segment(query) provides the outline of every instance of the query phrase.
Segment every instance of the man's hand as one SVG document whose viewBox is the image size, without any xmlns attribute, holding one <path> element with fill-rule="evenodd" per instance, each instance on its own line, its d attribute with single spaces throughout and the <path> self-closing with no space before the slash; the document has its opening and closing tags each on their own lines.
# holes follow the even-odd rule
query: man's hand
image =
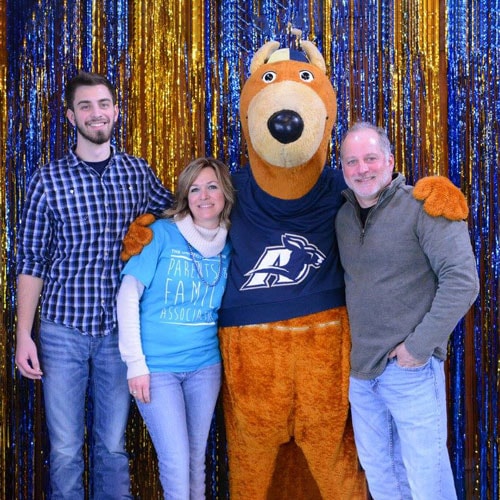
<svg viewBox="0 0 500 500">
<path fill-rule="evenodd" d="M 37 348 L 35 343 L 31 337 L 26 335 L 17 335 L 15 362 L 21 374 L 26 377 L 35 380 L 40 380 L 43 374 L 40 368 L 37 352 Z"/>
<path fill-rule="evenodd" d="M 148 403 L 151 401 L 150 396 L 150 375 L 146 374 L 131 378 L 128 380 L 129 390 L 132 396 L 138 400 L 144 403 Z"/>
<path fill-rule="evenodd" d="M 139 254 L 145 246 L 151 242 L 153 237 L 153 232 L 148 226 L 155 221 L 155 217 L 151 214 L 143 214 L 135 219 L 131 224 L 123 240 L 123 248 L 120 257 L 123 261 L 128 261 L 131 256 Z"/>
<path fill-rule="evenodd" d="M 397 362 L 399 366 L 406 368 L 412 368 L 421 366 L 426 363 L 419 360 L 415 359 L 408 351 L 403 343 L 401 343 L 392 350 L 389 355 L 389 359 L 397 358 Z"/>
<path fill-rule="evenodd" d="M 26 377 L 34 380 L 41 379 L 42 375 L 38 358 L 37 349 L 36 345 L 31 336 L 35 316 L 39 299 L 43 286 L 43 279 L 34 276 L 22 274 L 18 275 L 17 292 L 17 316 L 16 339 L 16 351 L 15 362 L 21 374 Z"/>
<path fill-rule="evenodd" d="M 424 202 L 423 207 L 426 213 L 434 217 L 442 216 L 450 220 L 463 220 L 467 218 L 468 214 L 468 208 L 466 200 L 462 192 L 447 178 L 443 176 L 429 176 L 421 179 L 416 183 L 413 191 L 413 195 L 416 199 Z"/>
</svg>

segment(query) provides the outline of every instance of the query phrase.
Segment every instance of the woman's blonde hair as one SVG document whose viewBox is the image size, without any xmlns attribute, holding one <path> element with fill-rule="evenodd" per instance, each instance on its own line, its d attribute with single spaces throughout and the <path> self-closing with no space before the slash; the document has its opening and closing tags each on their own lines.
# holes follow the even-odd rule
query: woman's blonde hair
<svg viewBox="0 0 500 500">
<path fill-rule="evenodd" d="M 174 203 L 172 207 L 166 210 L 163 214 L 163 218 L 174 218 L 182 219 L 190 213 L 188 201 L 189 190 L 202 170 L 209 167 L 214 170 L 225 199 L 225 204 L 220 216 L 220 221 L 229 229 L 230 223 L 230 215 L 235 199 L 235 191 L 233 187 L 229 170 L 227 166 L 222 162 L 216 159 L 209 157 L 200 157 L 190 162 L 181 172 L 178 179 Z"/>
</svg>

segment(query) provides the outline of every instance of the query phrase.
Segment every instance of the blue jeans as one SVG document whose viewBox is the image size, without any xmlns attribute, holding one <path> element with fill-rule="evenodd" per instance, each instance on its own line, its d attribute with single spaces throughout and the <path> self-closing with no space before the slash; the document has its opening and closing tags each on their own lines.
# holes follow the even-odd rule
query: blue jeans
<svg viewBox="0 0 500 500">
<path fill-rule="evenodd" d="M 447 446 L 447 425 L 444 362 L 432 356 L 425 365 L 414 368 L 401 368 L 395 360 L 390 360 L 384 372 L 377 378 L 370 380 L 362 380 L 350 377 L 349 395 L 356 446 L 361 464 L 365 470 L 371 495 L 376 500 L 430 500 L 457 499 Z"/>
<path fill-rule="evenodd" d="M 151 374 L 150 391 L 151 403 L 136 402 L 146 424 L 158 457 L 160 478 L 165 499 L 180 500 L 198 500 L 205 499 L 205 457 L 208 436 L 221 382 L 221 363 L 195 371 L 179 373 L 167 372 Z"/>
<path fill-rule="evenodd" d="M 129 413 L 130 397 L 126 376 L 126 366 L 120 358 L 117 334 L 100 337 L 85 336 L 74 330 L 42 320 L 41 329 L 41 359 L 43 374 L 43 388 L 46 418 L 50 443 L 50 457 L 51 499 L 61 499 L 76 500 L 84 498 L 83 478 L 84 462 L 82 453 L 85 433 L 85 411 L 87 387 L 89 387 L 92 400 L 92 432 L 93 470 L 91 480 L 94 488 L 89 497 L 95 500 L 131 498 L 128 461 L 128 457 L 124 447 L 125 433 Z"/>
</svg>

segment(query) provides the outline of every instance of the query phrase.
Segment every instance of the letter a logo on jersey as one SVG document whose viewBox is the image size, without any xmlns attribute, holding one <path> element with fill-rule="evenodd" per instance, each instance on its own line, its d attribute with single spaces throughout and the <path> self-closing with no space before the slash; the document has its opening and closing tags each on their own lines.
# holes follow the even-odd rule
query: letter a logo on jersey
<svg viewBox="0 0 500 500">
<path fill-rule="evenodd" d="M 239 290 L 244 290 L 260 288 L 269 288 L 279 286 L 285 286 L 298 284 L 304 280 L 308 274 L 311 268 L 319 268 L 326 257 L 315 245 L 309 243 L 307 239 L 299 235 L 284 233 L 281 238 L 282 242 L 282 246 L 276 246 L 266 247 L 254 268 L 244 274 L 250 277 Z"/>
</svg>

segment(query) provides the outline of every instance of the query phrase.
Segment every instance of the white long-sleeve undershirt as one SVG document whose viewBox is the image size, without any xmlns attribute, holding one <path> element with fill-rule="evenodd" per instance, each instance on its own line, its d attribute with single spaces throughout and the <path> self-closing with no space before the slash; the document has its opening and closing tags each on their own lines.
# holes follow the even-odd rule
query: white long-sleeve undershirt
<svg viewBox="0 0 500 500">
<path fill-rule="evenodd" d="M 119 348 L 122 360 L 127 364 L 127 379 L 150 373 L 146 363 L 145 356 L 142 349 L 140 333 L 140 326 L 139 303 L 145 287 L 141 282 L 131 275 L 124 275 L 121 284 L 117 297 L 117 315 L 119 327 Z"/>
</svg>

